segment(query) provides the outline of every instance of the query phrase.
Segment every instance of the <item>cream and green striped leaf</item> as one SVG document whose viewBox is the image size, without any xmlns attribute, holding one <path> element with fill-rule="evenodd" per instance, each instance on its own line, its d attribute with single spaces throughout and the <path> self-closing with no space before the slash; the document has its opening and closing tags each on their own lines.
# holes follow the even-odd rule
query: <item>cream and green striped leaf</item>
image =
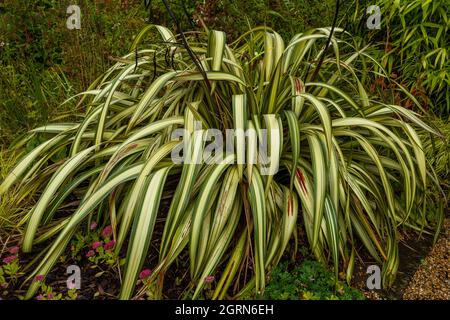
<svg viewBox="0 0 450 320">
<path fill-rule="evenodd" d="M 140 212 L 135 218 L 133 229 L 131 232 L 129 247 L 126 260 L 125 272 L 119 298 L 122 299 L 129 299 L 132 297 L 137 278 L 146 256 L 152 236 L 155 223 L 158 213 L 161 196 L 170 167 L 157 170 L 152 176 L 147 187 Z"/>
</svg>

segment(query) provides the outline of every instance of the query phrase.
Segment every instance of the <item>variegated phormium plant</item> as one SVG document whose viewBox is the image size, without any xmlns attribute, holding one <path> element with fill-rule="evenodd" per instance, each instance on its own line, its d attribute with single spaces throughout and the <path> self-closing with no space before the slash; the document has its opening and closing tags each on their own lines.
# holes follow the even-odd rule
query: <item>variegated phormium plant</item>
<svg viewBox="0 0 450 320">
<path fill-rule="evenodd" d="M 333 263 L 337 275 L 341 269 L 351 278 L 357 248 L 362 246 L 383 266 L 384 284 L 391 283 L 398 267 L 397 236 L 399 227 L 429 232 L 424 191 L 432 177 L 429 171 L 415 127 L 433 131 L 412 112 L 399 106 L 384 104 L 368 94 L 361 83 L 361 63 L 377 63 L 363 50 L 353 49 L 350 44 L 331 36 L 331 54 L 326 55 L 316 81 L 310 79 L 331 29 L 323 28 L 299 34 L 286 45 L 276 32 L 263 27 L 253 29 L 231 44 L 227 44 L 225 34 L 218 31 L 185 35 L 190 48 L 182 45 L 183 35 L 174 36 L 166 27 L 149 26 L 138 35 L 133 52 L 124 57 L 82 95 L 80 105 L 87 109 L 80 122 L 52 124 L 32 131 L 31 135 L 45 137 L 45 141 L 26 154 L 0 186 L 0 195 L 15 185 L 22 199 L 37 199 L 35 206 L 20 222 L 26 225 L 22 247 L 24 252 L 31 252 L 36 244 L 48 241 L 49 245 L 29 279 L 50 272 L 76 231 L 94 220 L 113 225 L 117 254 L 127 251 L 119 298 L 127 300 L 136 294 L 135 285 L 157 227 L 161 230 L 158 263 L 148 281 L 155 297 L 160 299 L 165 272 L 183 254 L 189 254 L 189 283 L 185 297 L 197 298 L 202 292 L 205 276 L 214 275 L 218 281 L 213 293 L 213 299 L 263 292 L 267 275 L 282 257 L 298 227 L 304 228 L 312 251 L 319 261 Z M 169 155 L 178 142 L 171 140 L 171 132 L 182 127 L 191 135 L 186 152 L 197 158 L 205 147 L 204 133 L 193 125 L 200 120 L 204 129 L 255 129 L 258 134 L 242 139 L 238 135 L 234 151 L 220 164 L 207 164 L 197 161 L 175 165 Z M 280 170 L 272 175 L 261 175 L 261 164 L 236 163 L 235 159 L 261 158 L 254 150 L 265 128 L 280 133 L 268 136 L 270 165 L 279 164 Z M 142 50 L 142 41 L 151 30 L 158 31 L 163 40 Z M 58 209 L 70 198 L 76 197 L 79 202 L 71 214 L 61 214 Z M 31 282 L 26 298 L 31 298 L 39 285 Z M 30 136 L 15 145 L 19 149 Z M 63 160 L 51 161 L 57 153 Z"/>
</svg>

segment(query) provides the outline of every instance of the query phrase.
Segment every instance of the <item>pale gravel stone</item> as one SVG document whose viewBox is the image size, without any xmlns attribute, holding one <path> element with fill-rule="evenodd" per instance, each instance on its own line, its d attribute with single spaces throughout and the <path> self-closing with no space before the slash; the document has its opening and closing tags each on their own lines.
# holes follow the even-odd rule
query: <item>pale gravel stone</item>
<svg viewBox="0 0 450 320">
<path fill-rule="evenodd" d="M 431 251 L 425 259 L 423 263 L 415 273 L 404 293 L 403 298 L 406 300 L 450 300 L 450 219 L 446 219 L 444 223 L 444 234 L 433 247 Z"/>
</svg>

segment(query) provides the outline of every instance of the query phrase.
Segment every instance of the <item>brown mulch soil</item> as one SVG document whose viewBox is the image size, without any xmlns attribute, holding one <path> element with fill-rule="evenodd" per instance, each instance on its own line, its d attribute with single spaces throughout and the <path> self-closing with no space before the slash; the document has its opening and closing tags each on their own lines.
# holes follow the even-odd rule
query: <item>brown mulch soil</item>
<svg viewBox="0 0 450 320">
<path fill-rule="evenodd" d="M 431 237 L 419 238 L 415 235 L 404 235 L 399 243 L 400 267 L 396 282 L 392 288 L 385 290 L 368 290 L 366 286 L 367 274 L 367 265 L 376 264 L 370 257 L 362 256 L 359 264 L 355 265 L 355 276 L 352 282 L 353 286 L 361 290 L 368 299 L 378 300 L 383 299 L 423 299 L 450 300 L 450 217 L 444 221 L 443 233 L 438 242 L 433 247 Z M 110 270 L 98 277 L 98 269 L 92 269 L 92 265 L 85 261 L 76 262 L 70 260 L 63 263 L 58 263 L 57 267 L 47 276 L 46 283 L 65 296 L 67 291 L 66 282 L 67 276 L 65 266 L 71 264 L 79 264 L 82 270 L 82 289 L 78 291 L 78 299 L 116 299 L 119 292 L 119 280 L 116 274 Z M 182 289 L 185 285 L 186 277 L 181 277 L 176 271 L 181 267 L 174 265 L 167 273 L 164 290 L 166 299 L 179 299 L 182 295 Z M 18 281 L 15 285 L 11 286 L 5 296 L 0 291 L 0 299 L 16 299 L 20 296 L 25 294 L 26 287 L 21 286 L 22 281 Z M 32 255 L 28 254 L 19 254 L 22 267 L 31 261 Z M 148 258 L 145 265 L 151 267 L 155 262 Z M 9 238 L 0 248 L 12 245 Z M 151 250 L 155 250 L 160 244 L 155 240 Z M 159 227 L 155 229 L 155 233 L 160 233 Z"/>
<path fill-rule="evenodd" d="M 408 300 L 450 300 L 450 219 L 446 219 L 444 225 L 445 234 L 440 238 L 414 275 L 403 295 L 403 299 Z"/>
<path fill-rule="evenodd" d="M 369 290 L 366 286 L 366 281 L 368 276 L 366 273 L 367 267 L 372 264 L 378 264 L 367 254 L 360 257 L 361 259 L 356 263 L 354 277 L 352 285 L 363 292 L 367 299 L 374 300 L 416 300 L 421 299 L 446 300 L 450 300 L 450 217 L 444 221 L 443 231 L 440 238 L 434 246 L 432 236 L 425 236 L 417 237 L 417 234 L 412 233 L 402 234 L 399 244 L 399 250 L 400 264 L 396 280 L 392 287 L 379 290 Z"/>
</svg>

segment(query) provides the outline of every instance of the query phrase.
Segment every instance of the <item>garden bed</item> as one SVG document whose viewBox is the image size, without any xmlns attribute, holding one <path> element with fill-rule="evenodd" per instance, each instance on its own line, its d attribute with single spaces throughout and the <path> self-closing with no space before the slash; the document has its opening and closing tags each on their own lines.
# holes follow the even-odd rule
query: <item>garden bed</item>
<svg viewBox="0 0 450 320">
<path fill-rule="evenodd" d="M 10 0 L 0 2 L 0 118 L 0 299 L 74 300 L 137 299 L 361 299 L 449 299 L 450 220 L 445 215 L 450 173 L 450 67 L 446 2 L 438 0 L 379 1 L 368 9 L 358 1 L 250 1 L 243 3 L 231 1 L 180 2 L 180 6 L 148 1 L 81 1 L 74 12 L 83 11 L 82 29 L 69 27 L 65 22 L 66 4 L 55 0 L 42 1 L 26 6 Z M 382 272 L 383 289 L 367 289 L 368 267 Z M 81 289 L 68 288 L 68 265 L 80 269 Z M 432 236 L 442 220 L 444 231 L 435 245 Z"/>
</svg>

